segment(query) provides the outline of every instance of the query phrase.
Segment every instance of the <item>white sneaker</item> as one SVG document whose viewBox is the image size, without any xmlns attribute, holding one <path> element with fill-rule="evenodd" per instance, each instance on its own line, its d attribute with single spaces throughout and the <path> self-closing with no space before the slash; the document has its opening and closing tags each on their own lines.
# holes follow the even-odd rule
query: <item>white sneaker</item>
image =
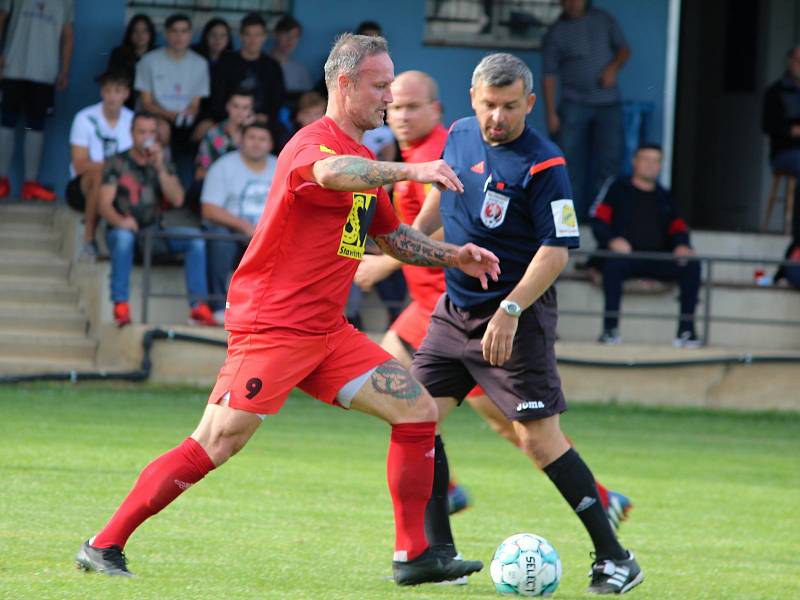
<svg viewBox="0 0 800 600">
<path fill-rule="evenodd" d="M 223 324 L 224 323 L 225 313 L 225 309 L 220 309 L 213 312 L 214 318 L 219 324 Z"/>
</svg>

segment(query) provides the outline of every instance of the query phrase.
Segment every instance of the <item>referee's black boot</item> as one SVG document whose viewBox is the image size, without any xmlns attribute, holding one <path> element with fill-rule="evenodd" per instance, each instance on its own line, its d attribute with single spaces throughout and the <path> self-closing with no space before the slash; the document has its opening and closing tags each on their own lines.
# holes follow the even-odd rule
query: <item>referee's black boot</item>
<svg viewBox="0 0 800 600">
<path fill-rule="evenodd" d="M 113 546 L 109 548 L 96 548 L 87 540 L 80 548 L 76 557 L 76 563 L 78 568 L 88 572 L 94 572 L 103 573 L 110 576 L 114 576 L 133 577 L 133 574 L 127 568 L 127 559 L 119 546 Z"/>
<path fill-rule="evenodd" d="M 410 561 L 392 561 L 394 580 L 398 585 L 405 586 L 454 580 L 479 571 L 483 568 L 483 563 L 479 561 L 462 560 L 451 557 L 428 548 L 418 557 Z"/>
</svg>

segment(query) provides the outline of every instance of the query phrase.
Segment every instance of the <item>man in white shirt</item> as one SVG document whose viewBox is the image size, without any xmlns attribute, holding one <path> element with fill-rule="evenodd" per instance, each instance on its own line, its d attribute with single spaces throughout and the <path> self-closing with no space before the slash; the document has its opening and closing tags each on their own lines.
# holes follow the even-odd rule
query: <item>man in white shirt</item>
<svg viewBox="0 0 800 600">
<path fill-rule="evenodd" d="M 171 126 L 173 158 L 178 164 L 183 160 L 192 160 L 195 154 L 190 134 L 199 111 L 201 99 L 210 95 L 209 73 L 207 61 L 189 48 L 192 37 L 191 21 L 186 14 L 173 14 L 165 20 L 165 35 L 167 46 L 153 50 L 144 55 L 137 65 L 134 89 L 139 92 L 142 109 L 168 122 Z"/>
<path fill-rule="evenodd" d="M 263 210 L 272 184 L 277 159 L 272 153 L 273 139 L 265 123 L 254 122 L 243 128 L 240 148 L 216 160 L 207 172 L 201 195 L 201 208 L 207 231 L 213 233 L 236 233 L 251 238 Z M 245 249 L 247 243 L 229 240 L 208 240 L 206 248 L 209 292 L 209 302 L 219 323 L 224 320 L 225 298 L 229 276 Z"/>
<path fill-rule="evenodd" d="M 79 260 L 95 261 L 98 253 L 95 240 L 98 206 L 98 196 L 104 161 L 115 154 L 128 150 L 132 146 L 131 131 L 133 112 L 124 106 L 130 92 L 130 82 L 126 73 L 122 71 L 109 71 L 98 76 L 102 101 L 80 110 L 74 117 L 70 133 L 71 162 L 70 167 L 71 178 L 66 189 L 66 197 L 68 204 L 77 210 L 84 212 L 84 241 Z"/>
</svg>

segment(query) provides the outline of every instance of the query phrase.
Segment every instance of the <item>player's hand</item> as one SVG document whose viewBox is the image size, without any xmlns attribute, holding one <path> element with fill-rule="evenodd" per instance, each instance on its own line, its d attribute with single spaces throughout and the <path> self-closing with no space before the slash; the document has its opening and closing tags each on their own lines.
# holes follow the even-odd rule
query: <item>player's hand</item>
<svg viewBox="0 0 800 600">
<path fill-rule="evenodd" d="M 510 316 L 503 309 L 498 309 L 488 324 L 484 335 L 481 341 L 482 353 L 485 360 L 492 366 L 501 366 L 510 358 L 513 348 L 513 343 L 516 331 L 518 326 L 519 318 Z"/>
<path fill-rule="evenodd" d="M 385 279 L 396 269 L 396 261 L 390 257 L 383 255 L 375 255 L 365 254 L 362 259 L 358 267 L 354 280 L 357 286 L 365 292 L 370 292 L 376 284 Z"/>
<path fill-rule="evenodd" d="M 560 119 L 557 113 L 554 112 L 547 115 L 547 127 L 550 134 L 556 134 L 560 129 Z"/>
<path fill-rule="evenodd" d="M 689 246 L 684 244 L 678 244 L 673 250 L 673 255 L 680 258 L 681 257 L 693 256 L 695 253 L 693 249 Z M 688 262 L 687 260 L 677 260 L 677 264 L 681 266 L 685 266 Z"/>
<path fill-rule="evenodd" d="M 609 248 L 611 251 L 623 254 L 628 254 L 632 252 L 632 247 L 630 243 L 624 238 L 620 237 L 616 237 L 609 241 Z"/>
<path fill-rule="evenodd" d="M 491 252 L 472 243 L 468 243 L 458 249 L 457 259 L 458 268 L 467 274 L 479 279 L 484 290 L 488 289 L 488 277 L 497 282 L 500 273 L 499 258 Z"/>
<path fill-rule="evenodd" d="M 407 165 L 410 172 L 409 179 L 413 181 L 436 184 L 442 188 L 459 193 L 463 192 L 464 188 L 462 183 L 449 165 L 443 160 L 437 160 L 435 161 L 420 163 L 411 163 Z"/>
</svg>

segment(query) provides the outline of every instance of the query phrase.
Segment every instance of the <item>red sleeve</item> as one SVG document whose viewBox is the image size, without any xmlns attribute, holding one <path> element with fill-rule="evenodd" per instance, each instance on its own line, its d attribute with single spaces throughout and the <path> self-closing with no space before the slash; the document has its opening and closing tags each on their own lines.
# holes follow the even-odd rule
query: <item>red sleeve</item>
<svg viewBox="0 0 800 600">
<path fill-rule="evenodd" d="M 400 222 L 393 209 L 388 194 L 384 188 L 380 187 L 378 193 L 376 212 L 368 232 L 369 236 L 374 236 L 385 235 L 394 231 L 399 227 Z"/>
<path fill-rule="evenodd" d="M 300 139 L 298 139 L 291 150 L 292 154 L 288 172 L 293 175 L 298 169 L 309 166 L 318 161 L 337 155 L 336 151 L 331 140 L 326 140 L 321 136 L 312 134 Z M 289 179 L 292 183 L 291 188 L 293 189 L 302 182 L 299 176 Z"/>
</svg>

